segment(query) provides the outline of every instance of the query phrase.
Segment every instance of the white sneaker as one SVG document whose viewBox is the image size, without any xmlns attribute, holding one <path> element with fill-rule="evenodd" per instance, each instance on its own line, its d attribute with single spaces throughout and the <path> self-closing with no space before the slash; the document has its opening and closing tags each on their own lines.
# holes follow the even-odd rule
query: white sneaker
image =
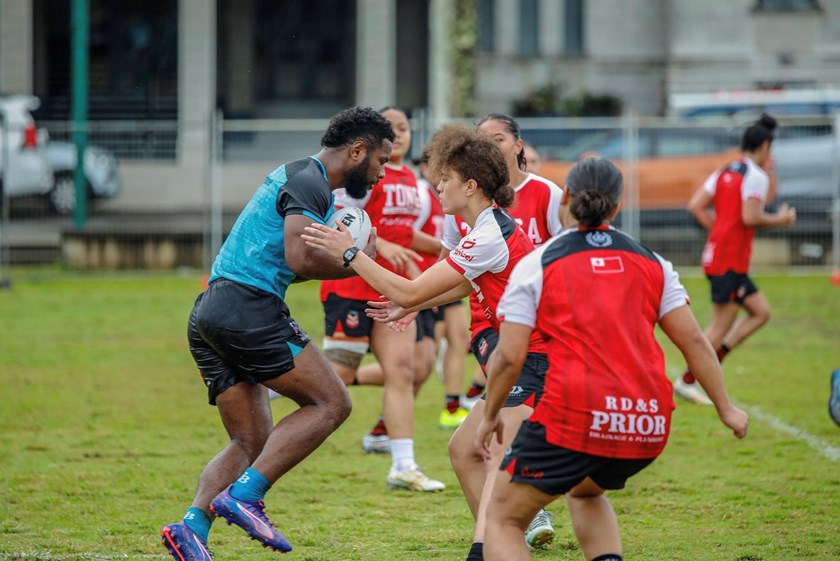
<svg viewBox="0 0 840 561">
<path fill-rule="evenodd" d="M 391 442 L 388 435 L 373 435 L 368 433 L 363 436 L 361 445 L 363 450 L 367 453 L 390 453 L 391 449 Z"/>
<path fill-rule="evenodd" d="M 416 463 L 412 468 L 402 471 L 396 471 L 392 465 L 387 478 L 387 485 L 392 489 L 404 489 L 412 491 L 433 492 L 441 491 L 445 489 L 445 484 L 439 481 L 433 480 L 424 475 Z"/>
<path fill-rule="evenodd" d="M 481 395 L 474 397 L 470 398 L 463 394 L 460 398 L 460 403 L 461 407 L 469 411 L 473 408 L 476 403 L 481 400 Z"/>
<path fill-rule="evenodd" d="M 525 535 L 526 542 L 531 547 L 540 547 L 548 544 L 552 542 L 555 535 L 555 531 L 551 522 L 552 514 L 545 510 L 541 509 L 534 518 L 527 529 Z"/>
<path fill-rule="evenodd" d="M 713 403 L 708 397 L 697 382 L 689 384 L 683 381 L 682 376 L 681 376 L 674 381 L 674 390 L 676 395 L 692 403 L 704 405 L 713 405 Z"/>
</svg>

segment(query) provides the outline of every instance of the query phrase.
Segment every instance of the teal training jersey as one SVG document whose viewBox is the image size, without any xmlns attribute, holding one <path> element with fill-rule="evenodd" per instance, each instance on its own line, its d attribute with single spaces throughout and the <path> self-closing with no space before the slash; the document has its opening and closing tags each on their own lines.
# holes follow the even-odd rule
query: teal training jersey
<svg viewBox="0 0 840 561">
<path fill-rule="evenodd" d="M 296 276 L 288 266 L 285 256 L 284 224 L 286 216 L 296 214 L 306 215 L 316 222 L 325 223 L 334 212 L 334 196 L 327 181 L 325 169 L 322 163 L 313 156 L 277 167 L 257 190 L 238 218 L 215 260 L 212 267 L 209 282 L 222 278 L 255 287 L 284 299 L 287 288 Z"/>
</svg>

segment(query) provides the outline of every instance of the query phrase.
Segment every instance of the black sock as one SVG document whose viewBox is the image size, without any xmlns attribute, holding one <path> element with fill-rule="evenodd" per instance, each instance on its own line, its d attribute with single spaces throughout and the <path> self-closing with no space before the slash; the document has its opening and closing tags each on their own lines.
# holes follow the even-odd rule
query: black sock
<svg viewBox="0 0 840 561">
<path fill-rule="evenodd" d="M 721 344 L 719 348 L 718 348 L 716 352 L 719 362 L 721 362 L 722 363 L 727 354 L 730 352 L 730 348 L 726 345 L 725 344 Z"/>
<path fill-rule="evenodd" d="M 483 561 L 483 542 L 474 542 L 471 547 L 468 555 L 465 561 Z"/>
<path fill-rule="evenodd" d="M 592 561 L 623 561 L 622 555 L 617 554 L 604 554 L 592 559 Z"/>
</svg>

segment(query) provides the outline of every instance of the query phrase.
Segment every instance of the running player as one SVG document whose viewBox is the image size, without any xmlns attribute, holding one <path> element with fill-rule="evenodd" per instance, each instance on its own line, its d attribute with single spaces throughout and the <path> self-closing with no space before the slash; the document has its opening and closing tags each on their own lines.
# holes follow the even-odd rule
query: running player
<svg viewBox="0 0 840 561">
<path fill-rule="evenodd" d="M 710 231 L 702 256 L 703 269 L 711 284 L 712 320 L 704 332 L 715 349 L 720 362 L 733 349 L 764 325 L 770 318 L 770 304 L 748 275 L 754 230 L 781 226 L 790 227 L 796 220 L 796 211 L 783 203 L 775 213 L 766 213 L 764 209 L 770 184 L 768 174 L 761 168 L 768 163 L 777 122 L 771 116 L 764 114 L 758 122 L 746 129 L 741 140 L 742 157 L 711 175 L 690 200 L 687 208 L 701 226 Z M 711 400 L 698 388 L 691 370 L 688 366 L 674 384 L 675 394 L 694 403 L 711 404 Z M 736 322 L 741 307 L 747 312 L 746 316 Z"/>
<path fill-rule="evenodd" d="M 265 515 L 262 497 L 276 481 L 315 450 L 351 413 L 350 398 L 339 377 L 304 331 L 294 321 L 284 300 L 289 285 L 297 280 L 349 277 L 354 273 L 337 260 L 304 244 L 300 236 L 303 227 L 314 220 L 324 224 L 333 212 L 333 191 L 344 186 L 350 196 L 361 198 L 384 175 L 383 166 L 388 161 L 395 136 L 388 120 L 369 108 L 351 108 L 335 115 L 321 140 L 322 149 L 316 155 L 278 167 L 266 179 L 240 215 L 213 264 L 207 290 L 198 296 L 188 321 L 189 346 L 202 377 L 210 404 L 216 406 L 230 441 L 203 469 L 192 504 L 181 521 L 162 528 L 162 542 L 177 561 L 212 561 L 206 545 L 213 516 L 221 516 L 264 545 L 284 553 L 292 547 Z M 300 407 L 274 425 L 266 387 L 296 402 Z M 374 240 L 365 251 L 373 252 Z"/>
</svg>

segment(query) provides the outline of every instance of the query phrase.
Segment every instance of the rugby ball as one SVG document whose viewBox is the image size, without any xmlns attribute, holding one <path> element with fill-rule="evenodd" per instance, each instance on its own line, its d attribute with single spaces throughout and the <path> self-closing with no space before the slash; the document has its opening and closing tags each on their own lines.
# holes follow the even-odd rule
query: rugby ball
<svg viewBox="0 0 840 561">
<path fill-rule="evenodd" d="M 327 225 L 331 228 L 338 229 L 339 222 L 345 226 L 349 230 L 357 248 L 363 249 L 367 245 L 371 232 L 371 222 L 369 217 L 365 210 L 357 207 L 345 207 L 335 211 L 327 221 Z"/>
</svg>

